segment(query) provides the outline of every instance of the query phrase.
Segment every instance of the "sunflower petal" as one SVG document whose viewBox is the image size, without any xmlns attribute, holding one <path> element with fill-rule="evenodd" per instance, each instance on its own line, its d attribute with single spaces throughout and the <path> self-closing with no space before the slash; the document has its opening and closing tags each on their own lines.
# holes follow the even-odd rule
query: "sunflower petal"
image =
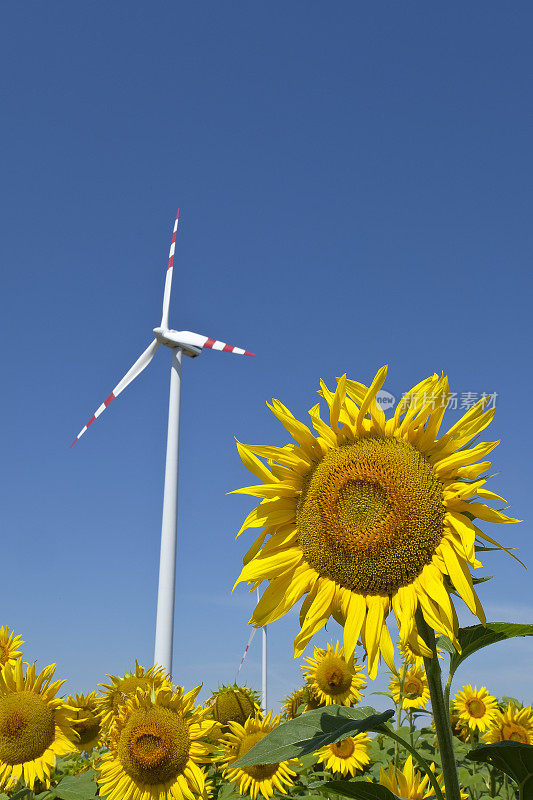
<svg viewBox="0 0 533 800">
<path fill-rule="evenodd" d="M 257 477 L 265 483 L 272 483 L 272 473 L 247 446 L 241 443 L 236 438 L 236 444 L 239 455 L 245 467 Z"/>
</svg>

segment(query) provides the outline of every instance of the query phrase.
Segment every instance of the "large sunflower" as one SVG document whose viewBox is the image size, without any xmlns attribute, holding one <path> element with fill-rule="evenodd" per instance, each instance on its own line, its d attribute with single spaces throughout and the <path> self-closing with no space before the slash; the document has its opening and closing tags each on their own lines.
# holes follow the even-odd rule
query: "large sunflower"
<svg viewBox="0 0 533 800">
<path fill-rule="evenodd" d="M 48 665 L 36 676 L 35 665 L 28 666 L 24 675 L 22 661 L 18 659 L 14 664 L 7 664 L 0 673 L 0 788 L 5 789 L 13 788 L 21 778 L 32 789 L 37 779 L 47 788 L 50 783 L 50 776 L 55 767 L 56 758 L 77 750 L 71 740 L 75 737 L 70 721 L 70 711 L 63 700 L 55 697 L 64 680 L 52 681 L 55 665 Z"/>
<path fill-rule="evenodd" d="M 470 730 L 483 732 L 489 726 L 497 711 L 498 707 L 496 698 L 490 695 L 485 687 L 481 687 L 479 691 L 470 685 L 465 685 L 462 691 L 457 692 L 453 701 L 453 708 L 458 715 L 460 722 L 467 725 Z"/>
<path fill-rule="evenodd" d="M 25 643 L 21 636 L 16 636 L 13 631 L 10 633 L 8 626 L 2 626 L 0 629 L 0 671 L 7 664 L 13 664 L 22 655 L 22 651 L 19 648 Z"/>
<path fill-rule="evenodd" d="M 195 707 L 194 702 L 201 686 L 185 694 L 181 688 L 175 690 L 164 688 L 144 692 L 139 691 L 122 706 L 113 723 L 108 742 L 109 752 L 101 756 L 97 764 L 98 774 L 97 781 L 101 786 L 102 793 L 110 800 L 194 800 L 198 795 L 206 797 L 205 772 L 198 764 L 208 762 L 212 748 L 205 740 L 214 723 L 205 719 L 206 711 Z"/>
<path fill-rule="evenodd" d="M 360 701 L 362 696 L 360 691 L 366 684 L 361 674 L 363 668 L 355 664 L 354 657 L 345 658 L 343 648 L 339 648 L 339 641 L 334 647 L 331 641 L 325 649 L 314 647 L 314 658 L 304 658 L 309 666 L 303 668 L 305 678 L 313 691 L 325 705 L 336 704 L 351 706 Z"/>
<path fill-rule="evenodd" d="M 135 660 L 135 668 L 133 672 L 129 672 L 120 677 L 108 675 L 111 680 L 111 684 L 99 684 L 102 688 L 101 695 L 97 701 L 97 706 L 101 719 L 102 728 L 108 728 L 114 717 L 127 700 L 135 694 L 137 690 L 148 691 L 154 688 L 171 688 L 170 679 L 162 667 L 153 666 L 147 670 Z"/>
<path fill-rule="evenodd" d="M 369 387 L 341 376 L 333 393 L 322 382 L 319 394 L 328 402 L 329 421 L 321 420 L 318 403 L 309 413 L 316 435 L 276 399 L 269 407 L 297 443 L 276 447 L 236 444 L 244 464 L 262 483 L 235 491 L 260 498 L 260 504 L 248 514 L 238 535 L 247 528 L 264 528 L 244 559 L 244 567 L 237 581 L 251 582 L 253 591 L 264 580 L 270 581 L 250 620 L 259 627 L 282 617 L 304 594 L 308 594 L 301 609 L 301 628 L 295 640 L 295 656 L 300 655 L 312 637 L 333 615 L 344 627 L 345 655 L 351 655 L 360 636 L 367 653 L 370 678 L 376 675 L 380 652 L 394 672 L 393 646 L 385 620 L 392 609 L 396 617 L 402 642 L 409 641 L 415 653 L 431 655 L 417 634 L 414 617 L 418 605 L 430 627 L 450 638 L 457 647 L 457 618 L 450 596 L 450 582 L 471 611 L 483 622 L 486 618 L 473 586 L 469 567 L 481 567 L 475 552 L 475 539 L 495 542 L 474 524 L 473 519 L 507 523 L 516 521 L 481 501 L 503 499 L 484 488 L 489 461 L 481 461 L 499 442 L 482 442 L 470 448 L 467 444 L 489 425 L 494 413 L 483 399 L 473 406 L 444 435 L 438 435 L 450 394 L 446 377 L 430 376 L 405 395 L 388 421 L 375 398 L 386 377 L 386 367 L 381 368 Z"/>
<path fill-rule="evenodd" d="M 513 741 L 520 742 L 524 744 L 533 745 L 533 712 L 531 706 L 518 709 L 512 703 L 503 711 L 497 710 L 489 724 L 483 738 L 484 743 L 492 743 L 502 741 Z"/>
<path fill-rule="evenodd" d="M 262 719 L 259 715 L 247 719 L 243 726 L 235 722 L 229 722 L 229 731 L 220 740 L 221 752 L 217 759 L 225 768 L 222 776 L 230 781 L 238 784 L 240 794 L 249 793 L 253 800 L 261 793 L 266 800 L 273 796 L 274 789 L 278 789 L 283 795 L 287 793 L 286 786 L 293 785 L 293 779 L 296 773 L 290 768 L 298 763 L 296 759 L 278 763 L 237 768 L 233 768 L 232 764 L 244 755 L 280 723 L 280 716 L 273 717 L 270 711 L 267 716 Z"/>
<path fill-rule="evenodd" d="M 72 726 L 76 734 L 73 740 L 77 748 L 81 752 L 89 752 L 95 747 L 99 745 L 101 733 L 100 715 L 98 709 L 96 693 L 94 691 L 86 695 L 81 693 L 74 696 L 70 695 L 66 701 L 72 710 Z"/>
<path fill-rule="evenodd" d="M 397 704 L 401 701 L 403 710 L 412 709 L 423 709 L 430 698 L 430 693 L 427 679 L 424 667 L 419 667 L 415 665 L 408 667 L 404 666 L 400 668 L 398 675 L 393 675 L 389 684 L 389 689 L 392 694 L 394 702 Z"/>
<path fill-rule="evenodd" d="M 334 772 L 337 772 L 343 775 L 351 774 L 353 777 L 358 771 L 362 771 L 370 761 L 369 753 L 371 741 L 370 737 L 365 733 L 361 733 L 351 737 L 349 737 L 336 743 L 329 744 L 319 749 L 317 753 L 319 763 L 323 762 L 326 768 Z"/>
</svg>

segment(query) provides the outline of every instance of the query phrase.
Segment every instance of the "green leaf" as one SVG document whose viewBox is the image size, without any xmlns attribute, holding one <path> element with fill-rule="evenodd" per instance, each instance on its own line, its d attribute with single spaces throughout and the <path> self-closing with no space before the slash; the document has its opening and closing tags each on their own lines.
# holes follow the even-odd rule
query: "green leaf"
<svg viewBox="0 0 533 800">
<path fill-rule="evenodd" d="M 232 768 L 277 763 L 314 752 L 323 746 L 338 741 L 360 732 L 377 729 L 395 715 L 393 710 L 378 714 L 373 708 L 367 707 L 350 708 L 335 705 L 313 710 L 282 724 L 268 734 L 253 747 L 241 758 L 232 764 Z"/>
<path fill-rule="evenodd" d="M 521 797 L 525 800 L 533 799 L 533 745 L 530 745 L 512 741 L 503 741 L 490 744 L 479 746 L 467 754 L 468 758 L 474 761 L 487 763 L 502 771 L 515 780 L 522 789 Z"/>
<path fill-rule="evenodd" d="M 300 757 L 300 762 L 301 768 L 295 770 L 298 772 L 306 769 L 310 769 L 317 762 L 317 758 L 314 754 L 310 754 L 305 756 Z"/>
<path fill-rule="evenodd" d="M 62 800 L 91 800 L 96 797 L 97 785 L 94 780 L 94 770 L 90 769 L 76 775 L 66 775 L 54 788 L 55 795 Z"/>
<path fill-rule="evenodd" d="M 323 800 L 323 795 L 309 792 L 302 796 L 304 797 L 308 800 Z"/>
<path fill-rule="evenodd" d="M 236 787 L 234 783 L 228 781 L 222 784 L 218 796 L 218 800 L 228 800 L 233 797 L 240 796 L 235 792 Z"/>
<path fill-rule="evenodd" d="M 330 781 L 324 784 L 324 788 L 329 792 L 333 792 L 340 795 L 358 800 L 402 800 L 387 788 L 383 786 L 364 781 Z"/>
<path fill-rule="evenodd" d="M 523 708 L 523 703 L 517 699 L 513 697 L 505 695 L 501 697 L 501 703 L 505 705 L 508 705 L 512 703 L 515 707 L 515 708 L 519 709 Z"/>
<path fill-rule="evenodd" d="M 480 624 L 459 629 L 457 638 L 461 648 L 461 653 L 457 652 L 448 638 L 440 635 L 436 645 L 450 653 L 450 674 L 453 675 L 461 663 L 472 654 L 488 645 L 516 637 L 533 636 L 533 625 L 528 624 L 501 622 L 487 622 L 485 626 Z"/>
</svg>

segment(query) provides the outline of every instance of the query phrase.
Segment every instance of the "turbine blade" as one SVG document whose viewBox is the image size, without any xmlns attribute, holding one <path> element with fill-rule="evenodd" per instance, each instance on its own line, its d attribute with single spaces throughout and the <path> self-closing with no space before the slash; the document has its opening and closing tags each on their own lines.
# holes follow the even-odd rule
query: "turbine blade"
<svg viewBox="0 0 533 800">
<path fill-rule="evenodd" d="M 243 355 L 254 356 L 255 354 L 251 352 L 202 335 L 188 331 L 180 331 L 176 332 L 180 339 L 185 344 L 189 344 L 197 347 L 213 349 Z"/>
<path fill-rule="evenodd" d="M 162 328 L 168 328 L 169 307 L 173 272 L 173 267 L 175 247 L 179 217 L 179 209 L 178 209 L 174 225 L 172 238 L 169 255 L 164 291 L 161 325 Z"/>
<path fill-rule="evenodd" d="M 158 341 L 155 339 L 143 353 L 113 390 L 104 402 L 99 407 L 74 440 L 70 446 L 71 447 L 78 441 L 88 428 L 102 413 L 119 394 L 146 368 L 151 361 L 159 345 Z"/>
</svg>

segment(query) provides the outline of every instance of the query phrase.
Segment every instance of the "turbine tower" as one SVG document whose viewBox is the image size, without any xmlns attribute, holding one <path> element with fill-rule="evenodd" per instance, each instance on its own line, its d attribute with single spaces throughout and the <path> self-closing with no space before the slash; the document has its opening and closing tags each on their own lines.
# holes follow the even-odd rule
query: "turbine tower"
<svg viewBox="0 0 533 800">
<path fill-rule="evenodd" d="M 171 676 L 172 672 L 177 525 L 178 463 L 182 354 L 195 359 L 205 348 L 243 355 L 254 356 L 251 352 L 193 332 L 169 329 L 168 322 L 176 240 L 179 217 L 179 208 L 174 226 L 166 275 L 161 323 L 153 331 L 155 338 L 85 425 L 69 447 L 72 447 L 118 395 L 148 366 L 160 344 L 169 347 L 172 352 L 168 424 L 161 540 L 154 663 L 163 667 Z"/>
</svg>

